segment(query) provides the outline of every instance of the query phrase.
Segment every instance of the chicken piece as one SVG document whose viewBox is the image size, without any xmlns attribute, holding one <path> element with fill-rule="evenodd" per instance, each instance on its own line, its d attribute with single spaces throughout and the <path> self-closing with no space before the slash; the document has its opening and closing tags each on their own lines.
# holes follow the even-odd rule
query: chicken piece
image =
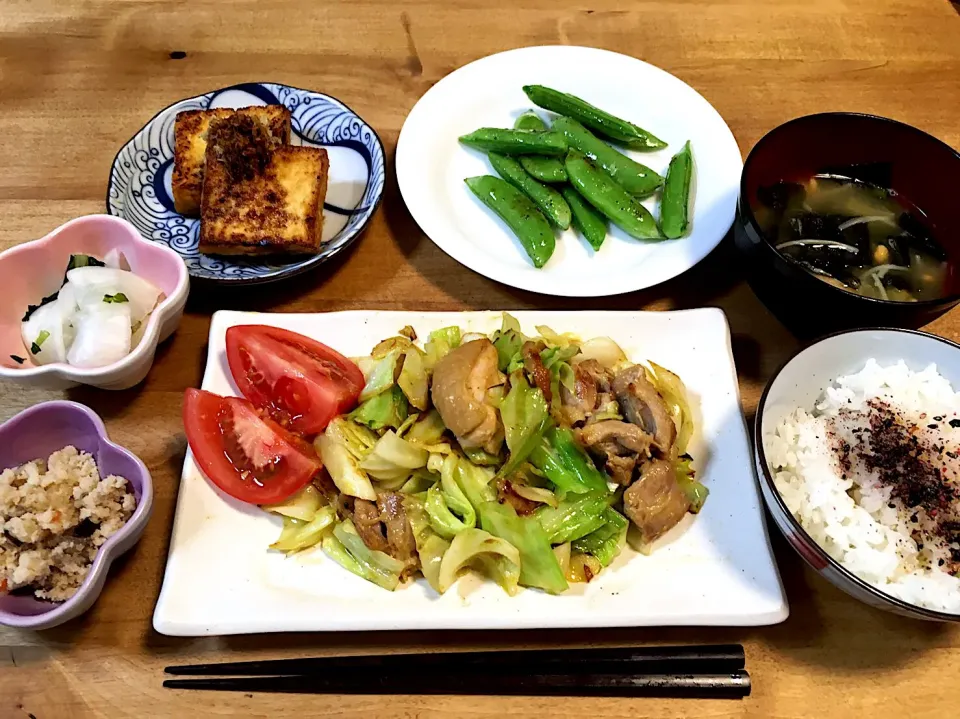
<svg viewBox="0 0 960 719">
<path fill-rule="evenodd" d="M 623 450 L 637 454 L 647 455 L 652 441 L 652 436 L 636 425 L 617 420 L 604 420 L 587 425 L 578 432 L 581 443 L 588 447 L 595 446 L 606 446 L 616 442 Z M 619 451 L 615 454 L 623 454 L 623 451 Z"/>
<path fill-rule="evenodd" d="M 604 461 L 606 470 L 613 480 L 622 485 L 629 485 L 633 477 L 634 468 L 638 462 L 649 457 L 652 437 L 638 426 L 617 420 L 605 420 L 588 424 L 577 432 L 577 439 L 593 455 Z"/>
<path fill-rule="evenodd" d="M 560 389 L 561 401 L 561 409 L 564 419 L 572 426 L 583 423 L 597 407 L 598 392 L 597 383 L 588 371 L 578 364 L 574 366 L 574 390 L 570 391 L 562 384 Z"/>
<path fill-rule="evenodd" d="M 447 428 L 451 430 L 465 449 L 480 448 L 491 454 L 498 454 L 504 438 L 504 430 L 497 410 L 488 396 L 489 390 L 504 383 L 505 378 L 498 368 L 498 353 L 492 342 L 485 338 L 465 343 L 450 352 L 438 362 L 434 370 L 431 393 L 433 402 Z"/>
<path fill-rule="evenodd" d="M 614 454 L 610 454 L 605 457 L 604 466 L 605 470 L 613 481 L 622 486 L 628 486 L 632 481 L 635 468 L 638 462 L 638 457 L 633 454 L 627 454 L 622 456 Z"/>
<path fill-rule="evenodd" d="M 610 393 L 613 379 L 613 374 L 595 359 L 588 359 L 576 364 L 576 368 L 592 379 L 596 385 L 599 393 Z"/>
<path fill-rule="evenodd" d="M 371 501 L 357 498 L 353 503 L 353 522 L 358 534 L 366 545 L 371 550 L 387 552 L 389 547 L 381 522 L 380 512 L 375 504 Z"/>
<path fill-rule="evenodd" d="M 662 455 L 668 455 L 676 439 L 677 429 L 667 405 L 654 386 L 647 378 L 644 368 L 638 364 L 620 371 L 614 378 L 612 386 L 624 416 L 630 422 L 640 427 L 653 436 L 653 444 Z"/>
<path fill-rule="evenodd" d="M 623 496 L 624 513 L 640 530 L 645 541 L 650 542 L 661 536 L 674 526 L 679 523 L 690 507 L 690 502 L 678 484 L 672 464 L 666 460 L 659 459 L 647 463 L 642 469 L 639 479 L 629 486 Z"/>
<path fill-rule="evenodd" d="M 403 496 L 396 492 L 385 491 L 378 494 L 377 501 L 380 519 L 386 529 L 386 538 L 389 549 L 389 554 L 395 558 L 408 563 L 412 561 L 416 564 L 416 544 L 413 532 L 403 506 Z"/>
</svg>

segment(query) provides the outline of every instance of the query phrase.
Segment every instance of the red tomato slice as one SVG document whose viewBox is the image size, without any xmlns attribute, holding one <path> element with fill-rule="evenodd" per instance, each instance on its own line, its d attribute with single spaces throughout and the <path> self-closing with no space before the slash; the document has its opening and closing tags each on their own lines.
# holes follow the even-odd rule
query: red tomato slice
<svg viewBox="0 0 960 719">
<path fill-rule="evenodd" d="M 189 445 L 200 468 L 215 485 L 234 498 L 254 504 L 275 504 L 287 498 L 311 481 L 322 470 L 322 464 L 306 441 L 267 418 L 263 418 L 249 401 L 234 397 L 224 397 L 197 389 L 186 389 L 183 419 Z"/>
<path fill-rule="evenodd" d="M 274 327 L 259 325 L 242 325 L 229 328 L 226 333 L 227 356 L 232 376 L 242 394 L 257 406 L 268 411 L 273 419 L 290 430 L 308 435 L 320 433 L 333 418 L 353 408 L 365 382 L 361 370 L 351 361 L 326 345 L 294 332 Z"/>
</svg>

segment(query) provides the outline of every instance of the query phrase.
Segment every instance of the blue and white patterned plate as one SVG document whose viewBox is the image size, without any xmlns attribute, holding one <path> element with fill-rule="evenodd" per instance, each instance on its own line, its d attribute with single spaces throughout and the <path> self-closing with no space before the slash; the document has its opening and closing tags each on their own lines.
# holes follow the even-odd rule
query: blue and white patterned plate
<svg viewBox="0 0 960 719">
<path fill-rule="evenodd" d="M 244 83 L 177 102 L 156 114 L 120 151 L 113 162 L 107 194 L 107 212 L 122 217 L 133 223 L 144 237 L 169 246 L 182 256 L 192 277 L 224 284 L 253 284 L 269 282 L 296 275 L 324 262 L 355 240 L 367 225 L 382 198 L 385 176 L 384 150 L 379 136 L 366 122 L 339 100 L 324 94 L 273 83 Z M 286 261 L 261 258 L 249 259 L 203 255 L 198 252 L 199 220 L 179 215 L 174 209 L 171 186 L 173 163 L 175 117 L 180 111 L 224 107 L 232 108 L 281 103 L 292 112 L 292 144 L 325 147 L 330 161 L 328 188 L 324 209 L 323 244 L 320 254 Z"/>
</svg>

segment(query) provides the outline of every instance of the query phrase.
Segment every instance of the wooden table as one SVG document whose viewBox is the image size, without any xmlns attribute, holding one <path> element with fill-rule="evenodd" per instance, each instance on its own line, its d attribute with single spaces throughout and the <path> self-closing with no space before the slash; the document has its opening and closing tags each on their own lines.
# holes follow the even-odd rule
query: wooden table
<svg viewBox="0 0 960 719">
<path fill-rule="evenodd" d="M 765 380 L 797 343 L 745 286 L 731 252 L 721 247 L 690 273 L 654 289 L 605 300 L 558 300 L 506 288 L 460 267 L 426 238 L 409 215 L 390 176 L 384 202 L 362 241 L 342 259 L 306 277 L 262 289 L 194 294 L 177 335 L 161 349 L 149 378 L 138 388 L 115 393 L 80 388 L 64 393 L 101 413 L 113 438 L 139 455 L 154 473 L 156 510 L 141 543 L 117 565 L 96 607 L 79 620 L 41 634 L 0 629 L 0 716 L 5 718 L 239 716 L 261 717 L 368 716 L 440 717 L 561 716 L 940 717 L 956 711 L 955 681 L 960 671 L 960 628 L 904 620 L 863 606 L 814 576 L 780 539 L 775 547 L 793 613 L 783 625 L 767 628 L 277 635 L 179 640 L 154 633 L 150 620 L 164 567 L 185 442 L 179 415 L 183 390 L 200 382 L 210 314 L 220 308 L 292 312 L 365 308 L 439 310 L 521 308 L 672 309 L 712 305 L 724 308 L 731 324 L 746 413 L 750 418 Z M 379 131 L 391 158 L 403 119 L 423 92 L 451 70 L 487 54 L 526 44 L 583 44 L 629 53 L 666 69 L 698 89 L 727 119 L 744 153 L 769 129 L 794 116 L 825 110 L 853 110 L 896 117 L 960 147 L 960 17 L 947 0 L 741 0 L 726 2 L 498 0 L 339 0 L 288 2 L 3 0 L 0 17 L 0 249 L 40 236 L 72 216 L 103 211 L 107 173 L 116 150 L 157 110 L 180 98 L 244 80 L 272 80 L 321 90 L 343 99 Z M 178 693 L 160 688 L 162 666 L 177 662 L 342 653 L 551 645 L 742 641 L 755 682 L 754 696 L 743 702 L 433 697 L 294 697 Z M 0 417 L 60 395 L 0 386 Z M 960 340 L 960 313 L 952 312 L 929 329 Z"/>
</svg>

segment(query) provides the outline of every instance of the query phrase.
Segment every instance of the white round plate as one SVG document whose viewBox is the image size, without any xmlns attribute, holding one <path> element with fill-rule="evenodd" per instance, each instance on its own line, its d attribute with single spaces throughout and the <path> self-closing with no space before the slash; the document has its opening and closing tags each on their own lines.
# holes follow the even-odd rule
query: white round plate
<svg viewBox="0 0 960 719">
<path fill-rule="evenodd" d="M 410 213 L 432 241 L 457 261 L 490 278 L 518 288 L 559 296 L 606 296 L 646 288 L 668 280 L 693 267 L 719 243 L 733 222 L 743 162 L 735 138 L 721 116 L 699 93 L 669 73 L 634 58 L 590 47 L 546 46 L 512 50 L 480 59 L 451 73 L 426 92 L 407 117 L 398 140 L 396 165 L 399 187 Z M 542 270 L 535 269 L 509 229 L 468 190 L 463 178 L 494 173 L 483 153 L 459 144 L 458 137 L 481 127 L 511 127 L 521 113 L 534 107 L 521 90 L 526 84 L 540 84 L 573 94 L 607 111 L 637 124 L 669 143 L 666 149 L 652 153 L 626 152 L 635 159 L 664 175 L 672 156 L 690 139 L 695 163 L 691 230 L 680 240 L 649 242 L 634 240 L 612 225 L 600 252 L 594 252 L 573 229 L 560 233 L 555 254 Z M 657 216 L 656 197 L 643 202 Z M 542 118 L 549 119 L 550 113 L 537 109 Z"/>
</svg>

